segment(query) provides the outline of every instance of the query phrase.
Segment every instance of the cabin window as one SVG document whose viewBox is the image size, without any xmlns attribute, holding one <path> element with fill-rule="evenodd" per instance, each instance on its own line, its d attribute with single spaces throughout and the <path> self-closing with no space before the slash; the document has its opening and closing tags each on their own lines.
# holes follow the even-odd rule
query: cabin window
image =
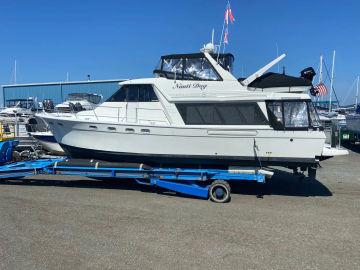
<svg viewBox="0 0 360 270">
<path fill-rule="evenodd" d="M 246 102 L 241 103 L 180 103 L 176 105 L 180 114 L 181 114 L 183 120 L 186 125 L 268 125 L 268 121 L 262 112 L 257 103 L 253 102 Z"/>
<path fill-rule="evenodd" d="M 282 102 L 270 102 L 267 104 L 268 114 L 269 120 L 273 127 L 277 129 L 282 129 L 284 128 L 283 117 Z"/>
<path fill-rule="evenodd" d="M 317 128 L 321 126 L 320 120 L 314 107 L 311 101 L 291 100 L 289 101 L 267 101 L 267 108 L 269 119 L 270 125 L 276 130 L 306 130 L 309 128 Z"/>
<path fill-rule="evenodd" d="M 318 115 L 314 105 L 312 102 L 310 102 L 308 103 L 309 107 L 309 113 L 312 127 L 320 127 L 322 126 L 320 120 L 319 115 Z"/>
<path fill-rule="evenodd" d="M 108 99 L 107 102 L 149 102 L 158 101 L 158 99 L 153 89 L 152 85 L 142 84 L 137 85 L 133 84 L 135 85 L 126 85 L 122 86 L 119 90 Z"/>
<path fill-rule="evenodd" d="M 309 125 L 309 120 L 307 106 L 307 102 L 305 101 L 301 101 L 297 102 L 285 102 L 283 103 L 284 109 L 284 117 L 285 127 L 288 128 L 301 128 L 308 127 Z"/>
</svg>

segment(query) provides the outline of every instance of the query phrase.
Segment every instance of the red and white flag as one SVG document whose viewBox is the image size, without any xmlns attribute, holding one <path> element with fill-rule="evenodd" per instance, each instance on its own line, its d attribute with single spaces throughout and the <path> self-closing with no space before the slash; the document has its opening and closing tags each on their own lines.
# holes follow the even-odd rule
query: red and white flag
<svg viewBox="0 0 360 270">
<path fill-rule="evenodd" d="M 232 13 L 232 11 L 230 7 L 230 5 L 228 5 L 225 12 L 225 21 L 227 26 L 229 22 L 229 20 L 230 18 L 230 22 L 233 23 L 234 23 L 235 19 Z"/>
<path fill-rule="evenodd" d="M 228 7 L 225 12 L 225 20 L 227 26 L 229 21 L 229 16 L 228 9 L 229 11 Z"/>
<path fill-rule="evenodd" d="M 317 95 L 321 95 L 322 96 L 326 95 L 328 91 L 325 85 L 326 84 L 320 83 L 319 84 L 315 86 L 315 90 Z"/>
<path fill-rule="evenodd" d="M 230 19 L 231 23 L 234 23 L 235 19 L 232 13 L 232 11 L 230 7 L 230 6 L 229 4 L 227 11 L 228 15 Z"/>
</svg>

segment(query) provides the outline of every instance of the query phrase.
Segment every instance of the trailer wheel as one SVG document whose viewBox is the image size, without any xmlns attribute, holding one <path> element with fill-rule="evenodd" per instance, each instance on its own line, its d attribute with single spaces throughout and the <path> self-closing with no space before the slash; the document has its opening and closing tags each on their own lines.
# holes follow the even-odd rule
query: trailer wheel
<svg viewBox="0 0 360 270">
<path fill-rule="evenodd" d="M 209 192 L 209 197 L 211 201 L 218 203 L 225 203 L 229 201 L 230 200 L 231 190 L 229 183 L 223 180 L 216 180 L 210 185 Z"/>
</svg>

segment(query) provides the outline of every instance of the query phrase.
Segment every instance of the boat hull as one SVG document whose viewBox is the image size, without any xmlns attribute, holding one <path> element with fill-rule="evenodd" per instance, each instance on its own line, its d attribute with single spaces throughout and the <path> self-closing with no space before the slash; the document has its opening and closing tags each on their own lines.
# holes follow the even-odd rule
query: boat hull
<svg viewBox="0 0 360 270">
<path fill-rule="evenodd" d="M 189 127 L 151 126 L 111 123 L 103 123 L 70 119 L 51 118 L 47 120 L 54 132 L 55 138 L 70 156 L 76 158 L 92 158 L 113 161 L 140 162 L 159 165 L 163 164 L 181 166 L 186 164 L 207 166 L 252 165 L 262 166 L 267 165 L 274 165 L 290 167 L 309 165 L 317 162 L 316 157 L 321 155 L 325 139 L 324 133 L 317 131 L 303 131 L 299 132 L 275 131 L 266 126 L 261 129 L 253 127 L 236 128 L 212 127 Z"/>
<path fill-rule="evenodd" d="M 34 132 L 30 134 L 33 137 L 39 142 L 43 149 L 44 149 L 52 154 L 57 155 L 64 155 L 65 153 L 65 151 L 64 150 L 56 140 L 54 136 L 53 136 L 51 132 Z"/>
</svg>

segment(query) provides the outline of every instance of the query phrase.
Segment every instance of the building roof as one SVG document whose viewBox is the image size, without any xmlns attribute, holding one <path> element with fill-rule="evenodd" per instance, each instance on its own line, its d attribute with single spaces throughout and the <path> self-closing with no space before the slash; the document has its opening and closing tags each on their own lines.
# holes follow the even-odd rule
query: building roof
<svg viewBox="0 0 360 270">
<path fill-rule="evenodd" d="M 19 84 L 3 85 L 1 86 L 2 88 L 7 87 L 5 88 L 16 87 L 37 86 L 56 85 L 63 85 L 78 84 L 101 83 L 105 83 L 120 82 L 128 80 L 129 79 L 113 79 L 109 80 L 98 80 L 74 81 L 66 81 L 56 82 L 38 83 Z"/>
</svg>

